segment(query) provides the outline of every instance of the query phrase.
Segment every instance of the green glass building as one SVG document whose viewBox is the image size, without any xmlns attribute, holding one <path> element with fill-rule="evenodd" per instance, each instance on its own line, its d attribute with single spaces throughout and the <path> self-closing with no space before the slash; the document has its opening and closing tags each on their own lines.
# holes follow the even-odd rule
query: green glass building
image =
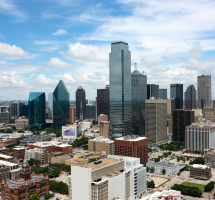
<svg viewBox="0 0 215 200">
<path fill-rule="evenodd" d="M 70 99 L 70 95 L 65 85 L 61 79 L 58 84 L 53 93 L 53 127 L 57 127 L 61 128 L 61 126 L 62 126 L 69 123 L 69 115 Z"/>
<path fill-rule="evenodd" d="M 45 94 L 44 92 L 31 92 L 29 96 L 28 103 L 28 109 L 29 123 L 29 127 L 30 131 L 32 128 L 40 129 L 44 127 L 45 125 L 45 119 L 46 121 L 45 114 Z"/>
<path fill-rule="evenodd" d="M 96 106 L 95 105 L 87 104 L 86 107 L 86 119 L 96 119 Z"/>
</svg>

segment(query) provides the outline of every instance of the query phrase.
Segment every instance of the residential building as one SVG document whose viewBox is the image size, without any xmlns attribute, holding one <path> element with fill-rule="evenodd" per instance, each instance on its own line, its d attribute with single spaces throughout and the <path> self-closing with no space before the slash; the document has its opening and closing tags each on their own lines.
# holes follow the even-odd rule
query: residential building
<svg viewBox="0 0 215 200">
<path fill-rule="evenodd" d="M 131 78 L 132 104 L 132 134 L 141 136 L 145 136 L 145 101 L 147 98 L 147 77 L 143 72 L 141 73 L 137 70 L 136 63 L 135 64 L 135 69 L 131 74 Z"/>
<path fill-rule="evenodd" d="M 32 158 L 38 160 L 40 160 L 42 165 L 47 164 L 48 164 L 48 156 L 47 149 L 38 149 L 37 148 L 33 149 L 25 150 L 25 159 L 30 160 Z"/>
<path fill-rule="evenodd" d="M 48 162 L 51 162 L 51 160 L 53 157 L 57 157 L 65 154 L 62 152 L 57 152 L 51 151 L 49 152 L 48 153 Z"/>
<path fill-rule="evenodd" d="M 2 164 L 0 164 L 0 182 L 2 182 L 2 180 L 6 180 L 10 178 L 10 167 Z M 1 183 L 0 185 L 0 190 L 1 188 Z"/>
<path fill-rule="evenodd" d="M 213 167 L 211 168 L 215 168 L 215 151 L 212 149 L 205 149 L 204 152 L 204 164 Z"/>
<path fill-rule="evenodd" d="M 89 104 L 87 105 L 86 106 L 86 119 L 96 119 L 96 106 L 94 105 Z"/>
<path fill-rule="evenodd" d="M 150 100 L 146 100 L 145 103 L 145 136 L 146 138 L 147 136 L 149 145 L 156 145 L 161 143 L 165 143 L 168 141 L 167 134 L 167 101 L 162 99 L 155 99 L 151 98 Z"/>
<path fill-rule="evenodd" d="M 70 99 L 70 95 L 63 81 L 61 79 L 58 84 L 53 93 L 53 126 L 56 127 L 61 128 L 61 126 L 62 126 L 69 123 L 69 117 Z"/>
<path fill-rule="evenodd" d="M 114 141 L 110 139 L 102 137 L 98 137 L 93 139 L 88 140 L 88 149 L 89 151 L 102 152 L 100 153 L 105 152 L 106 155 L 114 155 Z"/>
<path fill-rule="evenodd" d="M 109 138 L 109 130 L 110 122 L 108 121 L 101 121 L 99 122 L 100 124 L 100 136 L 102 136 L 106 138 Z"/>
<path fill-rule="evenodd" d="M 130 135 L 132 136 L 127 136 L 119 138 L 116 138 L 114 141 L 114 155 L 120 155 L 124 156 L 135 157 L 140 158 L 140 162 L 148 162 L 148 139 L 145 137 L 140 137 L 137 135 Z"/>
<path fill-rule="evenodd" d="M 110 105 L 110 135 L 111 139 L 124 136 L 131 134 L 131 53 L 129 50 L 128 44 L 123 42 L 116 42 L 111 44 L 111 52 L 109 55 L 109 79 L 110 87 L 109 91 Z"/>
<path fill-rule="evenodd" d="M 159 98 L 159 85 L 153 84 L 147 84 L 147 99 L 150 99 L 150 97 L 153 97 L 157 99 Z"/>
<path fill-rule="evenodd" d="M 49 93 L 48 96 L 48 119 L 52 119 L 53 121 L 53 93 Z"/>
<path fill-rule="evenodd" d="M 170 99 L 173 99 L 174 97 L 175 101 L 175 109 L 183 109 L 183 84 L 170 84 Z"/>
<path fill-rule="evenodd" d="M 200 179 L 207 180 L 211 178 L 212 176 L 211 170 L 211 166 L 196 164 L 192 164 L 194 165 L 190 165 L 190 178 Z"/>
<path fill-rule="evenodd" d="M 185 109 L 190 110 L 197 108 L 196 107 L 196 90 L 194 86 L 195 85 L 189 85 L 189 88 L 188 86 L 184 94 L 185 105 Z"/>
<path fill-rule="evenodd" d="M 28 150 L 28 147 L 20 146 L 15 146 L 17 147 L 13 147 L 12 152 L 13 150 L 13 156 L 18 159 L 24 158 L 25 156 L 25 150 Z"/>
<path fill-rule="evenodd" d="M 188 110 L 183 110 L 177 109 L 173 111 L 173 135 L 172 140 L 175 141 L 185 142 L 185 136 L 186 126 L 187 126 L 191 125 L 194 121 L 194 111 Z"/>
<path fill-rule="evenodd" d="M 159 98 L 162 99 L 167 99 L 167 89 L 159 89 Z"/>
<path fill-rule="evenodd" d="M 185 168 L 185 164 L 179 163 L 174 163 L 167 161 L 158 161 L 160 162 L 148 161 L 150 162 L 146 163 L 146 167 L 149 167 L 149 169 L 152 167 L 154 167 L 154 173 L 157 173 L 162 174 L 162 170 L 164 169 L 166 170 L 166 174 L 171 175 L 177 175 L 177 173 L 181 171 L 181 170 Z"/>
<path fill-rule="evenodd" d="M 19 165 L 14 163 L 2 160 L 0 160 L 0 165 L 3 165 L 9 167 L 10 173 L 9 178 L 12 179 L 12 178 L 16 179 L 20 177 L 20 170 Z"/>
<path fill-rule="evenodd" d="M 14 157 L 9 155 L 1 154 L 0 155 L 0 160 L 4 160 L 10 162 L 14 162 Z"/>
<path fill-rule="evenodd" d="M 142 197 L 146 192 L 146 168 L 141 165 L 139 158 L 126 157 L 118 156 L 109 156 L 106 158 L 80 166 L 71 166 L 71 185 L 70 183 L 71 191 L 71 195 L 72 199 L 82 199 L 86 200 L 105 199 L 137 199 Z"/>
<path fill-rule="evenodd" d="M 82 86 L 78 86 L 80 87 L 76 90 L 76 118 L 81 119 L 81 120 L 85 119 L 86 111 L 86 105 L 85 101 L 86 97 L 86 93 L 83 87 Z"/>
<path fill-rule="evenodd" d="M 75 108 L 74 107 L 70 107 L 69 110 L 69 122 L 70 124 L 74 124 L 75 122 Z"/>
<path fill-rule="evenodd" d="M 197 123 L 192 123 L 192 125 L 186 127 L 186 133 L 185 144 L 186 152 L 190 153 L 199 154 L 204 154 L 204 150 L 212 148 L 215 149 L 215 123 L 213 122 L 208 123 L 206 122 L 195 122 Z"/>
<path fill-rule="evenodd" d="M 34 135 L 30 137 L 20 141 L 20 145 L 26 145 L 32 143 L 38 142 L 51 141 L 51 136 L 47 135 Z"/>
<path fill-rule="evenodd" d="M 8 154 L 10 154 L 9 149 L 9 148 L 4 147 L 0 147 L 0 154 L 10 155 Z"/>
<path fill-rule="evenodd" d="M 24 119 L 20 118 L 15 120 L 15 125 L 16 129 L 25 129 L 23 128 L 28 127 L 29 122 L 28 119 Z"/>
<path fill-rule="evenodd" d="M 197 76 L 197 93 L 198 107 L 199 109 L 203 109 L 205 105 L 207 106 L 211 106 L 211 75 L 200 75 L 202 76 Z"/>
<path fill-rule="evenodd" d="M 107 121 L 109 120 L 109 87 L 105 86 L 107 87 L 104 89 L 97 89 L 97 116 L 101 116 L 99 115 L 103 114 L 108 116 L 108 119 L 104 121 Z M 101 120 L 96 120 L 98 121 L 102 121 L 104 120 L 99 119 Z"/>
<path fill-rule="evenodd" d="M 147 195 L 147 196 L 140 199 L 141 200 L 179 200 L 183 199 L 183 196 L 181 195 L 181 191 L 171 190 L 164 190 L 162 191 L 156 191 L 152 194 Z"/>
<path fill-rule="evenodd" d="M 28 103 L 28 109 L 29 125 L 29 129 L 36 128 L 42 129 L 45 125 L 45 104 L 46 106 L 45 93 L 43 92 L 31 92 L 29 96 Z"/>
</svg>

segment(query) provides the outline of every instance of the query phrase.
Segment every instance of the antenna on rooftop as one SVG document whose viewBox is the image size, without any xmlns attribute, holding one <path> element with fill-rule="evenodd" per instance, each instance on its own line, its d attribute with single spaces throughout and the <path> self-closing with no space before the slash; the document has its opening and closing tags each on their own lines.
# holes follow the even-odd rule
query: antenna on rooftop
<svg viewBox="0 0 215 200">
<path fill-rule="evenodd" d="M 137 63 L 135 63 L 134 70 L 137 70 Z"/>
</svg>

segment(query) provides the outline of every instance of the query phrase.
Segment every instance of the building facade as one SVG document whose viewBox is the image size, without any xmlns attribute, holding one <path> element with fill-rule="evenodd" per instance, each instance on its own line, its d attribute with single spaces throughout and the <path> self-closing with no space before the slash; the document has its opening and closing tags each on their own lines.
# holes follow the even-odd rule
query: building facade
<svg viewBox="0 0 215 200">
<path fill-rule="evenodd" d="M 76 90 L 76 118 L 81 119 L 81 120 L 85 119 L 86 111 L 86 103 L 85 101 L 86 97 L 86 93 L 83 87 L 82 86 L 78 86 L 80 87 Z"/>
<path fill-rule="evenodd" d="M 205 149 L 204 152 L 204 164 L 213 167 L 211 168 L 215 168 L 215 151 L 212 149 Z"/>
<path fill-rule="evenodd" d="M 33 159 L 40 160 L 42 165 L 47 164 L 48 164 L 48 154 L 47 149 L 38 149 L 37 148 L 33 149 L 25 150 L 25 158 L 26 160 L 30 160 L 31 158 Z"/>
<path fill-rule="evenodd" d="M 170 84 L 170 99 L 173 99 L 174 97 L 175 101 L 175 109 L 183 109 L 183 84 Z"/>
<path fill-rule="evenodd" d="M 203 109 L 205 105 L 207 106 L 211 106 L 211 75 L 206 76 L 204 75 L 200 75 L 202 76 L 197 76 L 197 93 L 198 107 L 199 109 Z"/>
<path fill-rule="evenodd" d="M 74 107 L 70 107 L 69 110 L 69 122 L 70 124 L 74 124 L 75 122 L 75 108 Z"/>
<path fill-rule="evenodd" d="M 10 167 L 5 165 L 0 164 L 0 182 L 2 182 L 2 180 L 6 180 L 10 178 Z M 1 190 L 1 186 L 0 184 L 0 188 Z"/>
<path fill-rule="evenodd" d="M 53 121 L 52 117 L 53 119 L 53 93 L 49 93 L 48 96 L 48 119 L 52 119 Z"/>
<path fill-rule="evenodd" d="M 184 94 L 185 105 L 185 109 L 190 110 L 195 109 L 196 107 L 196 90 L 194 86 L 195 85 L 189 85 L 189 87 L 187 87 L 187 89 Z"/>
<path fill-rule="evenodd" d="M 159 97 L 159 85 L 153 84 L 147 84 L 147 99 L 150 99 L 150 97 L 153 97 L 158 99 Z"/>
<path fill-rule="evenodd" d="M 136 69 L 132 72 L 131 77 L 131 81 L 132 101 L 132 134 L 142 136 L 146 135 L 145 134 L 145 101 L 147 98 L 147 76 L 143 74 L 145 73 L 141 73 Z"/>
<path fill-rule="evenodd" d="M 129 50 L 128 44 L 123 42 L 117 42 L 111 44 L 111 52 L 109 55 L 109 75 L 110 91 L 109 95 L 110 101 L 110 135 L 111 139 L 124 136 L 131 134 L 131 53 Z"/>
<path fill-rule="evenodd" d="M 108 117 L 107 122 L 109 119 L 109 87 L 104 88 L 106 89 L 97 89 L 97 117 L 101 114 L 107 115 Z"/>
<path fill-rule="evenodd" d="M 16 129 L 25 129 L 23 128 L 28 127 L 29 122 L 28 119 L 24 119 L 20 118 L 15 120 L 15 125 Z"/>
<path fill-rule="evenodd" d="M 9 178 L 10 179 L 16 179 L 20 178 L 20 168 L 18 164 L 10 162 L 4 160 L 0 160 L 0 165 L 3 165 L 9 167 L 9 173 L 10 171 Z"/>
<path fill-rule="evenodd" d="M 89 104 L 87 105 L 86 106 L 86 119 L 96 119 L 96 106 L 94 105 Z"/>
<path fill-rule="evenodd" d="M 4 147 L 0 147 L 0 154 L 10 155 L 8 154 L 10 154 L 9 149 L 9 148 Z"/>
<path fill-rule="evenodd" d="M 109 130 L 110 122 L 108 121 L 100 121 L 100 136 L 102 136 L 106 138 L 109 138 Z"/>
<path fill-rule="evenodd" d="M 211 170 L 211 166 L 196 164 L 192 164 L 194 165 L 190 165 L 190 176 L 191 178 L 200 179 L 207 180 L 211 178 L 212 176 Z"/>
<path fill-rule="evenodd" d="M 18 159 L 24 158 L 25 156 L 25 151 L 28 150 L 28 147 L 20 146 L 19 147 L 15 147 L 11 150 L 13 151 L 13 156 Z"/>
<path fill-rule="evenodd" d="M 167 99 L 167 89 L 159 89 L 159 98 L 162 99 Z"/>
</svg>

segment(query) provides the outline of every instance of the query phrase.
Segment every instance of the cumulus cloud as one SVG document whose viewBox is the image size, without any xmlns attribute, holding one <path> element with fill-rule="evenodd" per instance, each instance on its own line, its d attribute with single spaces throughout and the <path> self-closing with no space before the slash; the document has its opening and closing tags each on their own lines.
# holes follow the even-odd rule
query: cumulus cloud
<svg viewBox="0 0 215 200">
<path fill-rule="evenodd" d="M 160 64 L 159 63 L 159 62 L 155 56 L 149 55 L 151 56 L 144 56 L 141 60 L 142 64 L 147 66 L 150 67 L 154 67 Z"/>
<path fill-rule="evenodd" d="M 67 34 L 67 31 L 62 29 L 58 29 L 55 33 L 52 34 L 55 35 L 63 35 Z"/>
<path fill-rule="evenodd" d="M 97 46 L 89 45 L 85 45 L 78 42 L 75 44 L 69 44 L 67 52 L 61 51 L 60 54 L 65 57 L 69 59 L 70 59 L 82 62 L 108 62 L 108 53 L 104 48 L 100 48 Z"/>
<path fill-rule="evenodd" d="M 54 59 L 53 56 L 50 60 L 50 61 L 47 62 L 47 64 L 57 69 L 61 69 L 72 68 L 73 66 L 73 65 L 64 61 L 63 61 L 60 59 L 56 57 Z"/>
</svg>

